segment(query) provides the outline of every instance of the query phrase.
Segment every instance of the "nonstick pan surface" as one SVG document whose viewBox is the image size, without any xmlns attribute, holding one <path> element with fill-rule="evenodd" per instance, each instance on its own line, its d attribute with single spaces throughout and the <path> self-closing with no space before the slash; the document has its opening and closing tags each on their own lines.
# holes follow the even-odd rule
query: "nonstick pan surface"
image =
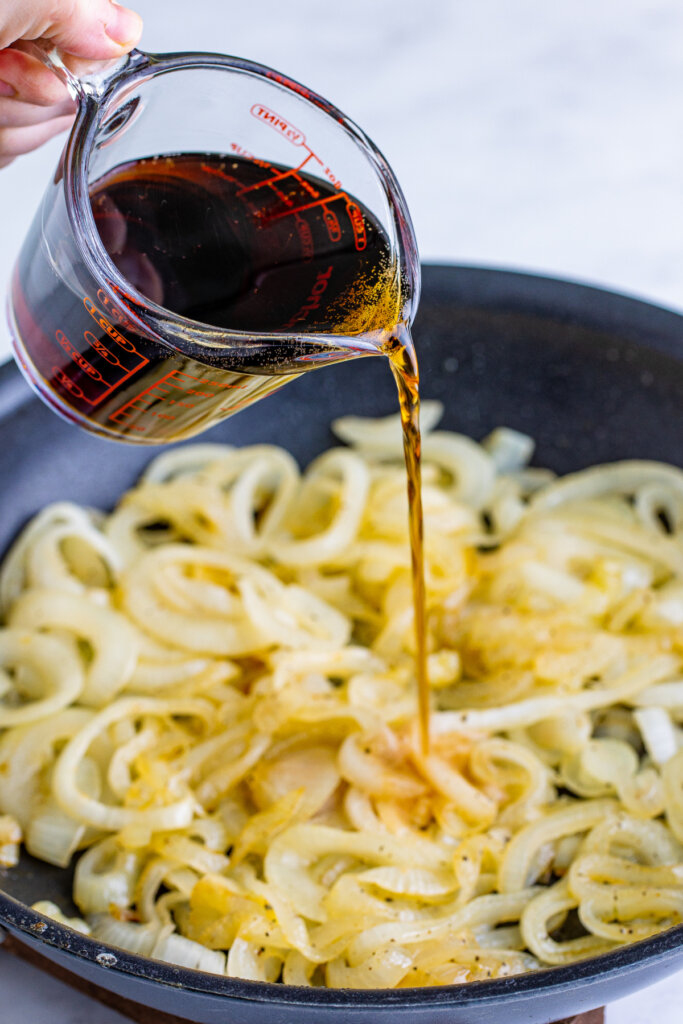
<svg viewBox="0 0 683 1024">
<path fill-rule="evenodd" d="M 501 424 L 533 434 L 538 443 L 534 462 L 563 473 L 600 462 L 624 458 L 658 459 L 683 466 L 683 317 L 627 297 L 571 283 L 501 271 L 428 265 L 424 270 L 422 302 L 415 329 L 424 397 L 440 399 L 446 405 L 443 426 L 480 438 Z M 35 914 L 28 906 L 39 899 L 52 899 L 66 909 L 71 906 L 69 874 L 24 856 L 19 866 L 0 875 L 0 923 L 44 955 L 96 984 L 149 1006 L 205 1024 L 296 1024 L 405 1022 L 471 1024 L 544 1024 L 604 1004 L 683 966 L 683 926 L 601 957 L 506 979 L 448 988 L 380 991 L 349 991 L 289 988 L 228 979 L 179 968 L 112 949 Z M 154 453 L 98 439 L 60 421 L 32 396 L 13 364 L 0 367 L 0 552 L 4 551 L 29 516 L 51 501 L 68 500 L 109 509 Z M 201 439 L 239 444 L 266 442 L 286 445 L 303 464 L 333 442 L 328 421 L 343 414 L 381 415 L 396 411 L 395 387 L 384 359 L 365 359 L 312 373 L 217 427 Z"/>
</svg>

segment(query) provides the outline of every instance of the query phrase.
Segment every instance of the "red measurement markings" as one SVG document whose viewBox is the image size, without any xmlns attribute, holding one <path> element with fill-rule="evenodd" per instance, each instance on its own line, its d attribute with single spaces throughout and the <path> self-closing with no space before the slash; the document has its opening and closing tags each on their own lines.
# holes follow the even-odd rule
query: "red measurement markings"
<svg viewBox="0 0 683 1024">
<path fill-rule="evenodd" d="M 271 177 L 242 188 L 236 194 L 237 198 L 267 186 L 272 188 L 283 202 L 291 206 L 292 200 L 274 186 L 288 178 L 295 180 L 313 199 L 319 198 L 320 192 L 308 181 L 298 173 L 311 158 L 310 151 L 308 155 L 297 167 L 283 171 L 271 166 L 276 173 Z"/>
<path fill-rule="evenodd" d="M 325 166 L 323 169 L 323 172 L 330 182 L 336 189 L 341 190 L 342 186 L 341 180 L 336 177 L 329 167 Z"/>
<path fill-rule="evenodd" d="M 346 206 L 346 210 L 350 220 L 354 236 L 355 247 L 357 251 L 361 251 L 365 249 L 367 244 L 367 236 L 364 217 L 359 205 L 351 200 L 347 200 Z"/>
<path fill-rule="evenodd" d="M 108 316 L 122 327 L 129 330 L 135 331 L 135 325 L 128 315 L 110 300 L 102 288 L 97 290 L 97 297 L 100 305 L 104 307 Z"/>
<path fill-rule="evenodd" d="M 106 345 L 91 332 L 86 330 L 84 333 L 84 338 L 91 347 L 110 364 L 121 368 L 125 372 L 126 369 L 121 362 L 116 354 L 109 350 Z"/>
<path fill-rule="evenodd" d="M 312 231 L 310 226 L 304 218 L 296 214 L 295 220 L 296 229 L 300 240 L 302 251 L 302 257 L 305 262 L 310 262 L 314 255 L 315 250 Z"/>
<path fill-rule="evenodd" d="M 105 386 L 92 397 L 87 399 L 94 408 L 148 364 L 150 360 L 140 353 L 133 343 L 118 330 L 93 302 L 88 296 L 83 298 L 84 307 L 101 330 L 105 332 L 109 339 L 106 343 L 89 330 L 83 331 L 83 339 L 86 345 L 106 361 L 111 370 L 107 370 L 106 380 L 100 371 L 94 369 L 86 358 L 66 337 L 62 331 L 56 331 L 57 341 L 64 350 L 68 352 L 81 369 L 94 381 Z M 124 315 L 113 309 L 110 315 L 120 315 L 123 320 Z M 69 343 L 71 351 L 66 348 Z"/>
<path fill-rule="evenodd" d="M 298 323 L 306 320 L 310 314 L 320 306 L 322 296 L 328 287 L 329 281 L 334 269 L 333 266 L 329 266 L 326 271 L 322 271 L 317 274 L 316 280 L 306 301 L 284 326 L 284 329 L 290 329 L 295 328 Z"/>
<path fill-rule="evenodd" d="M 64 332 L 58 329 L 55 333 L 56 341 L 60 346 L 71 358 L 76 364 L 83 371 L 93 380 L 107 384 L 102 375 L 71 343 L 64 333 Z"/>
<path fill-rule="evenodd" d="M 259 167 L 273 172 L 270 177 L 257 182 L 250 186 L 241 186 L 239 179 L 229 173 L 227 169 L 219 169 L 207 164 L 202 164 L 202 170 L 208 173 L 240 186 L 234 196 L 241 198 L 247 194 L 259 190 L 265 186 L 269 187 L 286 207 L 290 208 L 294 205 L 293 201 L 285 192 L 278 188 L 278 183 L 290 177 L 294 178 L 304 190 L 308 192 L 316 200 L 320 194 L 311 183 L 297 173 L 311 157 L 310 151 L 298 167 L 283 171 L 264 160 L 259 159 L 244 149 L 236 143 L 232 143 L 231 148 L 235 153 L 249 160 Z M 265 215 L 263 210 L 259 209 L 252 204 L 251 208 L 253 216 L 258 219 L 269 219 L 269 215 Z"/>
<path fill-rule="evenodd" d="M 224 391 L 244 388 L 248 385 L 206 379 L 177 370 L 172 370 L 113 412 L 108 418 L 112 421 L 142 433 L 147 427 L 130 421 L 147 412 L 152 419 L 163 419 L 172 420 L 176 417 L 171 407 L 192 408 L 201 403 L 185 400 L 189 397 L 204 398 L 219 398 Z M 164 412 L 152 408 L 163 402 Z"/>
<path fill-rule="evenodd" d="M 270 109 L 262 104 L 256 103 L 251 108 L 250 113 L 256 118 L 266 124 L 294 145 L 300 146 L 306 143 L 305 135 L 285 118 Z"/>
<path fill-rule="evenodd" d="M 243 157 L 251 161 L 257 165 L 266 168 L 270 168 L 273 166 L 267 161 L 257 157 L 252 153 L 237 143 L 233 142 L 230 147 L 235 154 Z M 215 170 L 210 170 L 210 173 L 222 174 L 222 172 Z M 202 165 L 203 169 L 206 165 Z"/>
<path fill-rule="evenodd" d="M 341 239 L 341 227 L 338 219 L 332 210 L 324 206 L 322 214 L 324 223 L 331 241 L 336 242 Z"/>
<path fill-rule="evenodd" d="M 52 367 L 53 379 L 60 383 L 73 397 L 83 400 L 87 397 L 82 390 L 63 370 L 56 366 Z"/>
<path fill-rule="evenodd" d="M 247 188 L 243 191 L 249 191 L 262 186 L 271 184 L 288 176 L 293 176 L 305 190 L 309 191 L 313 198 L 317 198 L 314 188 L 297 174 L 310 159 L 314 159 L 322 169 L 322 173 L 338 191 L 342 189 L 342 182 L 315 152 L 306 141 L 305 135 L 286 118 L 262 104 L 254 103 L 250 109 L 250 113 L 261 122 L 267 125 L 294 145 L 304 147 L 308 154 L 297 167 L 285 172 L 279 172 L 272 178 Z M 308 95 L 308 91 L 291 81 L 280 76 L 274 76 L 277 80 L 287 84 L 302 95 Z"/>
<path fill-rule="evenodd" d="M 85 296 L 83 300 L 84 305 L 87 311 L 93 319 L 109 336 L 115 343 L 125 351 L 139 357 L 140 355 L 132 342 L 131 342 L 117 330 L 95 305 L 89 297 Z"/>
<path fill-rule="evenodd" d="M 297 206 L 272 215 L 268 219 L 272 221 L 280 219 L 286 216 L 290 216 L 294 214 L 299 214 L 304 211 L 310 209 L 320 206 L 324 209 L 329 204 L 341 199 L 345 199 L 350 202 L 349 198 L 343 191 L 338 194 L 326 197 L 310 203 Z"/>
</svg>

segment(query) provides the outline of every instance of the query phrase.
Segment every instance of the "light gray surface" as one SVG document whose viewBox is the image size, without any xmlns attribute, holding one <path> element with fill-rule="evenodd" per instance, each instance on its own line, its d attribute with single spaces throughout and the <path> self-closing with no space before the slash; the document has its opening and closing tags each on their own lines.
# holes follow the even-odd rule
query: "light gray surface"
<svg viewBox="0 0 683 1024">
<path fill-rule="evenodd" d="M 683 309 L 683 130 L 683 6 L 676 0 L 582 0 L 561 4 L 538 0 L 349 0 L 329 6 L 317 0 L 238 2 L 234 0 L 139 0 L 137 8 L 147 20 L 143 46 L 149 50 L 208 49 L 243 55 L 276 67 L 328 96 L 360 124 L 382 148 L 401 180 L 414 218 L 423 258 L 515 267 L 589 280 Z M 0 990 L 3 994 L 2 1024 L 118 1024 L 122 1019 L 0 951 Z M 13 260 L 61 147 L 56 142 L 0 172 L 0 282 L 9 279 Z M 612 1006 L 607 1024 L 676 1024 L 683 984 L 673 978 Z M 10 350 L 5 324 L 0 325 L 0 358 Z"/>
</svg>

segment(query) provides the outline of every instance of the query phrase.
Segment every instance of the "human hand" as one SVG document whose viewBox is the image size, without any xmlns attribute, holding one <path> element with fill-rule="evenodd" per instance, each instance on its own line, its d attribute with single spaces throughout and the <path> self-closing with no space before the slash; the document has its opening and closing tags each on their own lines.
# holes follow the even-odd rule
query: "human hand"
<svg viewBox="0 0 683 1024">
<path fill-rule="evenodd" d="M 9 163 L 17 156 L 35 149 L 50 138 L 69 127 L 73 119 L 75 104 L 58 78 L 37 59 L 11 47 L 21 40 L 49 40 L 76 70 L 94 62 L 115 60 L 131 49 L 141 36 L 142 22 L 137 14 L 108 0 L 2 0 L 0 11 L 0 168 Z"/>
</svg>

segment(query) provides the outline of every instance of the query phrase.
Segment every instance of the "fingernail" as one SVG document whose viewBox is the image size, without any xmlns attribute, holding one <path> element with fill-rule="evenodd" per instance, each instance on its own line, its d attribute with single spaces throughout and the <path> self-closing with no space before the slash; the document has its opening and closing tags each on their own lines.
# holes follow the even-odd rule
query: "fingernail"
<svg viewBox="0 0 683 1024">
<path fill-rule="evenodd" d="M 16 95 L 16 89 L 8 83 L 0 80 L 0 96 L 11 97 Z"/>
<path fill-rule="evenodd" d="M 121 7 L 112 2 L 112 16 L 105 27 L 105 34 L 119 46 L 130 46 L 136 42 L 141 34 L 142 22 L 139 15 L 125 7 Z"/>
</svg>

